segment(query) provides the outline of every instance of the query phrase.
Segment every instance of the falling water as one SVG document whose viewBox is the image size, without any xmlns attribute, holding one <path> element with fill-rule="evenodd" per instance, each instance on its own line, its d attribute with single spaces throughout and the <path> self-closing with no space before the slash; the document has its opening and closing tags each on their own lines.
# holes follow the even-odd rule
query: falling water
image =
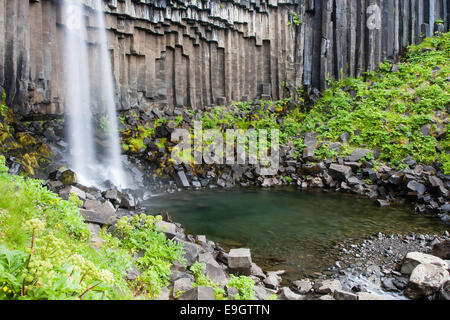
<svg viewBox="0 0 450 320">
<path fill-rule="evenodd" d="M 106 30 L 102 7 L 102 0 L 95 0 L 95 19 L 97 30 L 95 41 L 98 45 L 96 49 L 99 61 L 94 61 L 98 69 L 95 75 L 89 73 L 88 36 L 87 28 L 83 13 L 83 2 L 78 0 L 64 0 L 65 23 L 67 27 L 65 39 L 66 94 L 69 117 L 69 139 L 71 150 L 71 166 L 77 174 L 79 182 L 86 185 L 101 186 L 103 181 L 108 180 L 119 187 L 125 187 L 126 183 L 122 168 L 120 156 L 120 145 L 114 97 L 114 93 L 111 64 L 108 52 Z M 104 122 L 106 119 L 105 141 L 106 149 L 105 154 L 99 155 L 94 140 L 95 129 L 93 124 L 94 118 L 91 107 L 94 103 L 102 108 Z M 91 93 L 91 87 L 90 80 L 96 75 L 96 91 Z"/>
</svg>

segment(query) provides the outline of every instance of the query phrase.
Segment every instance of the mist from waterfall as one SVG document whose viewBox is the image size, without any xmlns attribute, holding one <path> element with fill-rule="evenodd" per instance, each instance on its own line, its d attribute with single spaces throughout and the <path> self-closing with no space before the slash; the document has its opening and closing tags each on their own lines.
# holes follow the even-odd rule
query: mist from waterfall
<svg viewBox="0 0 450 320">
<path fill-rule="evenodd" d="M 123 171 L 120 156 L 121 147 L 118 131 L 117 117 L 114 96 L 113 76 L 107 43 L 107 39 L 102 0 L 94 0 L 96 33 L 94 41 L 96 54 L 89 54 L 88 43 L 88 30 L 83 12 L 83 2 L 76 0 L 65 0 L 63 5 L 65 23 L 67 30 L 65 37 L 65 48 L 66 102 L 68 113 L 69 143 L 71 150 L 71 156 L 70 165 L 77 174 L 79 182 L 86 185 L 100 187 L 107 179 L 118 187 L 126 187 L 126 180 Z M 96 133 L 102 125 L 104 147 L 102 151 L 95 143 Z M 101 114 L 102 124 L 94 117 L 93 106 L 97 105 L 96 112 Z M 88 65 L 94 65 L 97 70 L 92 70 Z M 94 79 L 95 83 L 90 83 L 90 79 Z M 95 90 L 92 90 L 91 85 L 95 85 Z"/>
</svg>

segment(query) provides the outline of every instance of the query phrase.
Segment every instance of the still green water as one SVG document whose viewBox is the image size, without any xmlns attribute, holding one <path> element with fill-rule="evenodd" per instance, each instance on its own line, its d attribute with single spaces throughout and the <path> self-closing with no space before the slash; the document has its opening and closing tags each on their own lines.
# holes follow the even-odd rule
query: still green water
<svg viewBox="0 0 450 320">
<path fill-rule="evenodd" d="M 250 247 L 255 261 L 263 267 L 274 270 L 284 269 L 288 271 L 287 277 L 292 279 L 310 275 L 315 272 L 321 272 L 333 265 L 337 257 L 335 245 L 348 238 L 361 239 L 379 232 L 386 234 L 409 233 L 442 233 L 446 226 L 440 220 L 416 214 L 408 207 L 394 207 L 380 208 L 375 205 L 373 200 L 339 193 L 315 191 L 302 191 L 291 188 L 281 189 L 246 189 L 191 191 L 150 198 L 146 204 L 152 212 L 168 211 L 174 220 L 183 224 L 190 233 L 206 235 L 208 239 L 219 242 L 224 248 L 239 247 Z"/>
</svg>

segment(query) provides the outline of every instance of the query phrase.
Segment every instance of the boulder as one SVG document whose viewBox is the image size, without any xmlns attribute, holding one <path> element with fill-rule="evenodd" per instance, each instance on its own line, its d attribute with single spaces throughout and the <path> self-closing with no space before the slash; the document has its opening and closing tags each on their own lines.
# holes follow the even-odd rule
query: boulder
<svg viewBox="0 0 450 320">
<path fill-rule="evenodd" d="M 358 300 L 358 296 L 357 295 L 350 292 L 345 291 L 340 289 L 336 289 L 333 294 L 334 299 L 337 300 Z"/>
<path fill-rule="evenodd" d="M 310 292 L 313 287 L 313 286 L 312 282 L 308 279 L 302 279 L 304 280 L 299 280 L 295 281 L 292 283 L 296 291 L 300 293 L 301 294 L 305 294 Z"/>
<path fill-rule="evenodd" d="M 67 198 L 71 195 L 69 194 L 74 194 L 78 196 L 78 198 L 84 201 L 85 199 L 86 201 L 86 193 L 82 190 L 74 186 L 67 186 L 59 192 L 59 195 L 64 199 L 69 199 Z"/>
<path fill-rule="evenodd" d="M 76 173 L 71 170 L 67 170 L 63 172 L 62 172 L 58 179 L 60 181 L 65 185 L 72 185 L 77 183 L 77 177 Z"/>
<path fill-rule="evenodd" d="M 212 282 L 216 283 L 220 286 L 224 287 L 228 282 L 228 279 L 225 273 L 221 267 L 218 267 L 209 263 L 205 264 L 204 274 L 209 277 L 212 281 Z"/>
<path fill-rule="evenodd" d="M 411 274 L 416 267 L 420 264 L 432 264 L 438 266 L 442 268 L 447 268 L 447 263 L 443 260 L 437 257 L 432 255 L 419 252 L 409 252 L 405 257 L 401 269 L 401 273 L 406 274 Z"/>
<path fill-rule="evenodd" d="M 407 185 L 407 189 L 411 190 L 411 191 L 415 192 L 419 195 L 423 195 L 425 193 L 426 189 L 425 185 L 422 184 L 414 180 L 410 180 Z"/>
<path fill-rule="evenodd" d="M 276 291 L 270 290 L 266 288 L 261 285 L 257 285 L 252 288 L 255 294 L 255 297 L 259 300 L 267 300 L 269 299 L 271 295 L 276 293 Z"/>
<path fill-rule="evenodd" d="M 214 300 L 214 292 L 213 288 L 209 287 L 195 287 L 183 293 L 178 299 L 181 300 Z"/>
<path fill-rule="evenodd" d="M 304 298 L 303 296 L 296 294 L 291 290 L 287 287 L 283 287 L 281 290 L 280 294 L 278 296 L 280 300 L 303 300 Z"/>
<path fill-rule="evenodd" d="M 227 294 L 228 299 L 233 300 L 235 300 L 235 296 L 238 295 L 239 295 L 239 290 L 237 288 L 230 286 L 232 287 L 227 286 L 226 288 Z"/>
<path fill-rule="evenodd" d="M 335 279 L 328 279 L 326 280 L 321 280 L 316 282 L 313 287 L 315 292 L 319 293 L 320 294 L 333 294 L 335 290 L 339 290 L 343 288 L 339 280 Z"/>
<path fill-rule="evenodd" d="M 361 149 L 357 148 L 359 149 L 355 149 L 349 157 L 349 161 L 352 162 L 358 161 L 365 157 L 370 151 L 371 150 L 365 149 Z"/>
<path fill-rule="evenodd" d="M 447 270 L 439 266 L 432 264 L 419 264 L 412 272 L 406 289 L 404 294 L 413 299 L 419 298 L 431 295 L 439 291 L 446 281 L 448 280 L 449 274 Z"/>
<path fill-rule="evenodd" d="M 315 154 L 316 146 L 318 141 L 317 138 L 318 134 L 314 132 L 310 132 L 305 135 L 304 142 L 305 146 L 306 145 L 305 149 L 303 151 L 303 156 L 306 161 L 314 161 L 315 159 Z"/>
<path fill-rule="evenodd" d="M 110 215 L 115 215 L 116 211 L 114 207 L 111 202 L 107 200 L 102 202 L 97 200 L 86 200 L 84 204 L 84 208 L 89 211 L 93 211 L 97 212 L 101 214 Z"/>
<path fill-rule="evenodd" d="M 161 292 L 158 296 L 156 300 L 169 300 L 170 294 L 170 292 L 168 288 L 167 287 L 163 287 L 161 290 Z"/>
<path fill-rule="evenodd" d="M 122 194 L 120 205 L 120 207 L 127 209 L 135 209 L 136 205 L 136 200 L 133 195 L 132 195 L 128 193 L 124 193 L 126 194 Z"/>
<path fill-rule="evenodd" d="M 320 297 L 319 300 L 325 300 L 323 301 L 328 300 L 335 300 L 332 295 L 324 295 Z"/>
<path fill-rule="evenodd" d="M 262 280 L 266 278 L 266 276 L 260 267 L 254 263 L 253 262 L 251 268 L 250 273 L 251 275 L 257 277 Z"/>
<path fill-rule="evenodd" d="M 130 270 L 127 270 L 127 272 L 126 277 L 125 275 L 126 280 L 132 281 L 137 280 L 137 279 L 141 274 L 137 268 L 136 266 L 132 266 Z"/>
<path fill-rule="evenodd" d="M 193 288 L 192 284 L 191 279 L 187 278 L 182 278 L 175 280 L 173 286 L 173 297 L 176 298 L 179 294 L 180 296 L 180 292 L 185 292 L 192 289 Z"/>
<path fill-rule="evenodd" d="M 86 223 L 92 223 L 102 225 L 111 225 L 115 223 L 117 219 L 116 215 L 114 214 L 103 213 L 96 211 L 92 211 L 88 210 L 80 209 L 80 213 L 84 218 Z"/>
<path fill-rule="evenodd" d="M 269 272 L 267 277 L 263 280 L 263 282 L 267 288 L 275 290 L 279 290 L 278 289 L 281 283 L 282 279 L 280 276 L 275 273 L 271 272 Z"/>
<path fill-rule="evenodd" d="M 119 192 L 115 189 L 109 189 L 103 193 L 103 197 L 108 200 L 115 204 L 120 204 L 121 202 L 121 197 Z"/>
<path fill-rule="evenodd" d="M 228 266 L 231 272 L 234 273 L 246 275 L 250 275 L 251 273 L 252 262 L 250 249 L 246 248 L 241 248 L 237 249 L 231 249 L 228 255 Z"/>
<path fill-rule="evenodd" d="M 434 245 L 432 249 L 432 254 L 442 259 L 449 260 L 450 258 L 450 240 L 446 240 L 444 241 L 443 241 Z"/>
<path fill-rule="evenodd" d="M 182 243 L 184 248 L 184 256 L 183 256 L 186 261 L 186 266 L 188 267 L 194 264 L 200 254 L 206 252 L 203 248 L 196 244 L 186 241 L 180 239 L 180 238 L 176 237 L 171 240 L 176 241 Z"/>
<path fill-rule="evenodd" d="M 190 187 L 190 184 L 188 179 L 184 171 L 180 170 L 182 171 L 177 171 L 175 175 L 175 181 L 178 187 L 182 187 L 186 188 Z"/>
<path fill-rule="evenodd" d="M 156 229 L 164 233 L 168 239 L 173 239 L 177 234 L 176 226 L 175 224 L 164 221 L 160 221 L 156 223 L 155 224 Z"/>
<path fill-rule="evenodd" d="M 352 171 L 351 167 L 348 166 L 335 164 L 334 163 L 330 165 L 328 172 L 331 177 L 336 180 L 344 181 L 348 179 L 351 175 Z"/>
<path fill-rule="evenodd" d="M 198 258 L 198 262 L 208 264 L 210 264 L 216 267 L 220 268 L 220 267 L 219 263 L 215 260 L 212 254 L 213 253 L 207 252 L 200 254 Z"/>
</svg>

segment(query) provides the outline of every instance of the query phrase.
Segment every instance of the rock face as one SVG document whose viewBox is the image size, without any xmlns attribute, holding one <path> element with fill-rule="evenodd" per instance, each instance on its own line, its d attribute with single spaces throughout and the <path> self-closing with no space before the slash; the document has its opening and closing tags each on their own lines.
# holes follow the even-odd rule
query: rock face
<svg viewBox="0 0 450 320">
<path fill-rule="evenodd" d="M 296 1 L 292 0 L 200 1 L 159 1 L 103 0 L 109 42 L 120 109 L 140 108 L 145 109 L 183 107 L 200 108 L 204 106 L 257 98 L 281 99 L 295 94 L 294 87 L 301 85 L 323 89 L 327 78 L 335 77 L 360 76 L 364 71 L 376 69 L 381 60 L 395 60 L 409 41 L 418 42 L 425 36 L 430 36 L 435 28 L 446 29 L 449 23 L 435 24 L 437 19 L 445 19 L 442 8 L 444 1 L 438 0 L 419 2 L 410 6 L 397 1 L 379 1 L 376 8 L 371 1 L 361 6 L 357 1 Z M 18 108 L 24 113 L 60 113 L 64 111 L 64 91 L 61 54 L 64 36 L 65 13 L 59 1 L 44 0 L 38 1 L 0 0 L 0 88 L 6 89 L 8 99 L 7 104 Z M 95 39 L 96 19 L 93 19 L 92 1 L 82 0 L 86 5 L 84 14 L 89 25 L 90 57 L 96 58 L 98 45 Z M 93 69 L 91 83 L 97 83 L 96 63 L 90 63 Z M 296 13 L 302 23 L 295 24 L 292 12 Z"/>
<path fill-rule="evenodd" d="M 439 291 L 449 277 L 449 274 L 447 270 L 438 266 L 431 264 L 419 264 L 413 271 L 410 277 L 407 288 L 405 291 L 406 295 L 411 298 L 418 298 L 428 296 Z"/>
</svg>

